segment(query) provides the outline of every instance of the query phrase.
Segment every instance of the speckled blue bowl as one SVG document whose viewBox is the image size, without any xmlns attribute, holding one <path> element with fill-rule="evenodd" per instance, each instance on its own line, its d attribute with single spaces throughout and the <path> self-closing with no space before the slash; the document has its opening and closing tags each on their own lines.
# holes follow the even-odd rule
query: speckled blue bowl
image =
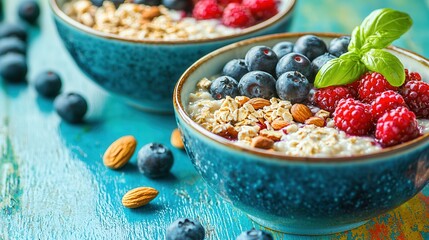
<svg viewBox="0 0 429 240">
<path fill-rule="evenodd" d="M 61 6 L 69 0 L 50 0 L 50 4 L 54 14 L 54 19 L 59 33 L 66 47 L 79 67 L 93 80 L 108 91 L 125 98 L 128 102 L 147 110 L 162 112 L 172 112 L 173 108 L 171 98 L 174 86 L 182 73 L 199 58 L 212 51 L 228 44 L 244 39 L 256 36 L 287 31 L 291 23 L 295 0 L 283 1 L 278 14 L 268 20 L 256 25 L 245 29 L 239 34 L 210 39 L 186 41 L 146 40 L 137 40 L 122 38 L 116 35 L 96 31 L 75 21 L 61 11 Z"/>
<path fill-rule="evenodd" d="M 289 233 L 310 235 L 327 234 L 348 230 L 364 224 L 367 220 L 391 210 L 409 200 L 429 182 L 429 133 L 405 144 L 385 149 L 378 153 L 360 156 L 323 158 L 294 157 L 252 148 L 240 147 L 223 138 L 211 133 L 191 120 L 184 107 L 188 105 L 189 94 L 195 90 L 195 85 L 199 80 L 219 73 L 225 63 L 230 59 L 243 57 L 249 48 L 256 45 L 272 46 L 281 40 L 294 41 L 303 34 L 280 34 L 252 39 L 233 44 L 211 53 L 200 59 L 183 74 L 175 88 L 174 96 L 175 112 L 178 125 L 183 134 L 186 149 L 196 169 L 210 187 L 236 207 L 246 213 L 256 222 L 271 229 Z M 429 79 L 429 61 L 418 55 L 399 48 L 391 47 L 390 51 L 401 59 L 406 67 L 422 74 L 423 79 Z M 322 34 L 312 33 L 328 40 L 338 36 L 334 34 Z"/>
</svg>

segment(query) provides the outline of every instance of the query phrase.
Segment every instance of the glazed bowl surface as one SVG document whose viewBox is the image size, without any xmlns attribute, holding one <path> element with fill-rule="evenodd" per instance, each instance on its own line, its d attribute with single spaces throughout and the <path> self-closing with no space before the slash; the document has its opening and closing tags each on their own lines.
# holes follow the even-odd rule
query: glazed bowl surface
<svg viewBox="0 0 429 240">
<path fill-rule="evenodd" d="M 429 133 L 412 141 L 371 154 L 359 156 L 322 158 L 310 157 L 294 157 L 275 152 L 239 146 L 206 130 L 191 119 L 186 110 L 189 100 L 189 94 L 195 90 L 196 83 L 204 77 L 210 77 L 220 73 L 224 64 L 233 58 L 243 58 L 247 50 L 256 45 L 272 46 L 279 41 L 293 41 L 305 34 L 315 34 L 327 42 L 341 35 L 328 33 L 287 33 L 260 37 L 235 43 L 213 52 L 198 60 L 183 74 L 176 86 L 173 98 L 177 123 L 183 135 L 185 146 L 193 164 L 197 171 L 212 189 L 259 224 L 268 228 L 288 233 L 311 235 L 328 234 L 348 230 L 361 225 L 370 219 L 398 207 L 419 192 L 429 181 Z M 397 47 L 389 47 L 388 51 L 397 56 L 409 70 L 421 73 L 423 79 L 429 80 L 429 61 L 419 55 Z"/>
<path fill-rule="evenodd" d="M 63 5 L 70 0 L 50 0 L 50 5 L 53 12 L 54 20 L 60 36 L 65 46 L 77 64 L 87 76 L 108 91 L 132 104 L 145 110 L 160 112 L 172 112 L 173 108 L 171 98 L 175 84 L 181 75 L 191 64 L 204 55 L 214 50 L 231 43 L 251 37 L 287 31 L 289 29 L 296 0 L 287 0 L 281 1 L 278 14 L 263 22 L 248 28 L 244 29 L 240 33 L 211 39 L 193 40 L 186 41 L 182 40 L 175 41 L 161 40 L 139 40 L 124 38 L 111 34 L 103 33 L 79 23 L 68 16 L 61 10 Z"/>
</svg>

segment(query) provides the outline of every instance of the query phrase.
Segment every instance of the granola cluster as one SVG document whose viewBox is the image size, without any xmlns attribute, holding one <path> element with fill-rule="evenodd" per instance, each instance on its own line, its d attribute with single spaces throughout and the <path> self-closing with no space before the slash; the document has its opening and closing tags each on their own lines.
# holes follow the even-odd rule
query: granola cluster
<svg viewBox="0 0 429 240">
<path fill-rule="evenodd" d="M 297 121 L 294 115 L 300 115 L 293 111 L 291 102 L 273 98 L 266 102 L 256 99 L 252 99 L 242 96 L 238 96 L 234 98 L 228 97 L 218 100 L 214 100 L 208 91 L 211 81 L 205 78 L 198 82 L 196 91 L 190 94 L 189 103 L 187 110 L 191 118 L 206 129 L 220 136 L 233 140 L 237 144 L 243 146 L 249 146 L 281 152 L 287 155 L 298 156 L 329 156 L 365 154 L 381 150 L 381 147 L 374 143 L 374 140 L 368 137 L 349 136 L 342 131 L 335 128 L 329 112 L 310 106 L 313 116 L 302 123 Z M 323 124 L 318 121 L 307 121 L 312 118 L 321 120 Z"/>
<path fill-rule="evenodd" d="M 148 6 L 126 2 L 122 4 L 117 8 L 111 1 L 104 1 L 103 6 L 99 7 L 94 6 L 89 0 L 73 0 L 64 4 L 63 11 L 69 16 L 80 23 L 99 31 L 106 33 L 118 35 L 125 38 L 136 39 L 165 40 L 188 40 L 213 38 L 237 33 L 241 30 L 237 28 L 230 28 L 220 24 L 219 20 L 199 20 L 189 17 L 183 17 L 181 13 L 161 6 Z"/>
</svg>

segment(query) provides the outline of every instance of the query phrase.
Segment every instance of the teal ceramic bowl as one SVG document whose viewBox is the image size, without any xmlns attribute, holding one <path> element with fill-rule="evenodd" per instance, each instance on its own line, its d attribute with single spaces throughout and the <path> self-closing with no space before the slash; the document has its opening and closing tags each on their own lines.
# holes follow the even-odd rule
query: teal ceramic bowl
<svg viewBox="0 0 429 240">
<path fill-rule="evenodd" d="M 279 13 L 266 21 L 245 29 L 238 34 L 210 39 L 184 41 L 150 40 L 136 40 L 124 38 L 112 34 L 102 33 L 77 22 L 65 14 L 61 9 L 68 0 L 50 0 L 50 3 L 56 26 L 65 46 L 79 67 L 95 82 L 108 91 L 143 109 L 160 112 L 172 112 L 173 108 L 171 98 L 174 86 L 182 73 L 199 58 L 212 51 L 228 44 L 244 39 L 256 36 L 287 31 L 291 23 L 295 0 L 285 0 L 281 1 Z"/>
<path fill-rule="evenodd" d="M 288 233 L 309 235 L 328 234 L 347 230 L 360 226 L 370 219 L 398 207 L 416 195 L 429 181 L 429 133 L 407 143 L 385 149 L 374 154 L 346 157 L 317 158 L 313 157 L 293 157 L 278 153 L 238 146 L 229 141 L 210 132 L 191 120 L 186 110 L 190 93 L 195 90 L 196 83 L 204 77 L 208 77 L 218 74 L 226 62 L 234 58 L 242 58 L 248 49 L 256 45 L 272 46 L 279 41 L 295 41 L 302 33 L 267 36 L 244 41 L 222 48 L 203 57 L 194 64 L 183 74 L 175 88 L 174 97 L 175 112 L 178 126 L 183 134 L 186 149 L 197 171 L 211 188 L 230 203 L 247 214 L 256 222 L 268 228 Z M 414 53 L 395 47 L 390 47 L 389 51 L 399 57 L 406 67 L 422 74 L 423 79 L 429 80 L 429 61 Z M 340 35 L 311 33 L 328 41 Z"/>
</svg>

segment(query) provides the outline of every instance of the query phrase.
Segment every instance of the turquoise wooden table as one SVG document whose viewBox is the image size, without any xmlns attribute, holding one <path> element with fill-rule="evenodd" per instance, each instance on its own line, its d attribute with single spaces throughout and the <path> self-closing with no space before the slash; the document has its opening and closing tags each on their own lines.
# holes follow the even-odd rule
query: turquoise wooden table
<svg viewBox="0 0 429 240">
<path fill-rule="evenodd" d="M 169 145 L 170 132 L 176 127 L 172 115 L 153 115 L 139 111 L 118 101 L 88 80 L 73 62 L 61 43 L 53 25 L 47 1 L 39 1 L 43 5 L 40 26 L 31 28 L 28 84 L 8 84 L 2 81 L 0 91 L 0 239 L 164 239 L 166 225 L 180 217 L 189 217 L 199 219 L 207 231 L 206 239 L 234 239 L 240 232 L 257 226 L 245 215 L 221 199 L 210 190 L 196 173 L 185 153 L 173 148 L 175 160 L 171 175 L 167 179 L 151 180 L 138 173 L 135 157 L 124 169 L 117 171 L 107 169 L 102 163 L 101 156 L 112 141 L 123 135 L 134 135 L 138 141 L 138 148 L 149 142 L 159 142 Z M 407 12 L 414 18 L 414 27 L 396 44 L 429 57 L 429 16 L 429 1 L 419 0 L 408 1 L 398 0 L 369 1 L 313 0 L 302 0 L 298 2 L 292 31 L 327 31 L 348 33 L 369 13 L 376 8 L 389 7 Z M 372 220 L 367 224 L 355 230 L 324 237 L 301 237 L 273 233 L 276 239 L 429 239 L 429 186 L 407 203 L 395 210 Z M 52 102 L 38 97 L 32 85 L 32 78 L 41 71 L 51 69 L 60 73 L 64 80 L 64 91 L 74 91 L 82 93 L 88 100 L 90 108 L 87 120 L 83 125 L 70 125 L 61 121 L 52 108 Z M 124 208 L 121 204 L 121 198 L 126 191 L 139 186 L 152 186 L 160 191 L 158 198 L 145 207 L 134 210 Z M 4 0 L 7 21 L 14 21 L 18 0 Z"/>
</svg>

